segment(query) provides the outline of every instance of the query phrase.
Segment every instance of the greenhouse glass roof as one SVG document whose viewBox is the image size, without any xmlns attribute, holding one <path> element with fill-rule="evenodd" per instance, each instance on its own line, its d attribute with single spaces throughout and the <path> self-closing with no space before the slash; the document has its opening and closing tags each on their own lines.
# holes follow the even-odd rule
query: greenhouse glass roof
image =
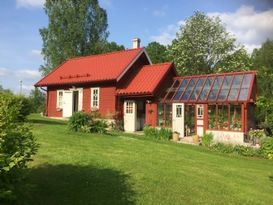
<svg viewBox="0 0 273 205">
<path fill-rule="evenodd" d="M 255 80 L 256 72 L 254 71 L 247 71 L 243 72 L 229 73 L 215 74 L 192 76 L 176 77 L 171 87 L 167 91 L 164 98 L 163 97 L 163 102 L 172 102 L 195 103 L 214 103 L 237 102 L 249 102 L 250 100 Z"/>
</svg>

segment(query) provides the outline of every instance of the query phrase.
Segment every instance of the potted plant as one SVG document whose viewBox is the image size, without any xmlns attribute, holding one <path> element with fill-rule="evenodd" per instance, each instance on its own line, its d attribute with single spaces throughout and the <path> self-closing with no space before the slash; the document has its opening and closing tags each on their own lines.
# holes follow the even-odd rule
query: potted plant
<svg viewBox="0 0 273 205">
<path fill-rule="evenodd" d="M 179 141 L 179 139 L 180 133 L 176 131 L 174 132 L 173 133 L 173 141 L 175 142 Z"/>
</svg>

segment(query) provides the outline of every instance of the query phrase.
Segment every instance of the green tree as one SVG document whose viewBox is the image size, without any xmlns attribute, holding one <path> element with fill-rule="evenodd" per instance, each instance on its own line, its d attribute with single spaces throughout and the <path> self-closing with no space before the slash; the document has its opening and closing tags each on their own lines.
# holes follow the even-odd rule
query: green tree
<svg viewBox="0 0 273 205">
<path fill-rule="evenodd" d="M 153 63 L 161 63 L 169 61 L 170 59 L 168 55 L 167 48 L 163 45 L 157 42 L 152 42 L 147 45 L 146 50 L 150 58 Z"/>
<path fill-rule="evenodd" d="M 206 15 L 202 12 L 195 12 L 193 16 L 192 16 L 186 20 L 185 25 L 182 25 L 171 45 L 169 49 L 170 54 L 173 59 L 180 74 L 197 74 L 210 73 L 215 72 L 215 67 L 224 59 L 229 55 L 235 51 L 235 40 L 226 30 L 221 21 L 219 17 L 210 17 Z"/>
<path fill-rule="evenodd" d="M 268 40 L 263 43 L 260 49 L 255 49 L 252 54 L 253 68 L 257 70 L 258 74 L 257 77 L 258 81 L 259 97 L 257 101 L 257 114 L 258 122 L 260 126 L 266 129 L 268 134 L 272 135 L 273 133 L 273 77 L 273 40 Z"/>
<path fill-rule="evenodd" d="M 39 113 L 44 111 L 45 107 L 45 94 L 42 92 L 37 88 L 36 88 L 32 90 L 31 91 L 29 97 L 29 99 L 31 103 L 32 107 L 31 111 L 34 113 Z"/>
<path fill-rule="evenodd" d="M 239 48 L 235 51 L 232 53 L 226 56 L 218 62 L 216 66 L 215 67 L 215 71 L 213 72 L 233 72 L 247 70 L 251 69 L 252 67 L 253 66 L 251 57 L 244 48 L 245 47 L 240 47 L 242 48 Z"/>
<path fill-rule="evenodd" d="M 102 53 L 104 45 L 108 36 L 107 26 L 108 28 L 107 19 L 107 15 L 105 10 L 101 8 L 97 0 L 46 0 L 44 7 L 45 13 L 48 15 L 49 21 L 47 28 L 40 29 L 40 33 L 42 37 L 43 43 L 42 53 L 44 57 L 45 63 L 40 69 L 44 75 L 50 72 L 54 68 L 60 64 L 66 59 L 71 57 Z"/>
<path fill-rule="evenodd" d="M 104 43 L 104 44 L 102 49 L 104 53 L 105 51 L 105 53 L 108 52 L 116 51 L 125 50 L 125 47 L 123 45 L 119 45 L 115 42 L 108 42 Z"/>
</svg>

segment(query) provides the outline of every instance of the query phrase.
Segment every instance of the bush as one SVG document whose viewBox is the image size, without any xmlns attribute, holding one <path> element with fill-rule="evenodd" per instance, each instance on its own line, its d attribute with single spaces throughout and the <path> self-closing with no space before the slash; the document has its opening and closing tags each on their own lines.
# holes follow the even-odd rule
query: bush
<svg viewBox="0 0 273 205">
<path fill-rule="evenodd" d="M 76 132 L 95 133 L 106 133 L 107 131 L 106 129 L 108 126 L 105 120 L 99 120 L 97 119 L 95 120 L 94 121 L 92 116 L 86 113 L 82 112 L 75 112 L 70 118 L 68 124 L 69 129 Z"/>
<path fill-rule="evenodd" d="M 163 128 L 163 126 L 159 131 L 159 133 L 158 134 L 160 139 L 165 140 L 169 140 L 172 136 L 172 130 L 167 128 Z"/>
<path fill-rule="evenodd" d="M 216 144 L 211 145 L 210 149 L 224 153 L 232 153 L 233 151 L 233 146 L 229 144 L 220 143 L 216 143 Z"/>
<path fill-rule="evenodd" d="M 208 147 L 210 147 L 213 141 L 213 134 L 211 133 L 206 133 L 202 138 L 202 145 Z"/>
<path fill-rule="evenodd" d="M 92 122 L 93 121 L 91 116 L 83 112 L 75 112 L 69 119 L 68 126 L 70 130 L 75 131 L 82 131 L 83 127 L 85 131 L 87 130 L 86 126 L 89 126 Z"/>
<path fill-rule="evenodd" d="M 268 137 L 268 138 L 263 139 L 261 143 L 261 147 L 260 147 L 262 155 L 267 158 L 269 159 L 273 159 L 273 139 L 272 137 Z"/>
<path fill-rule="evenodd" d="M 93 121 L 90 125 L 90 132 L 94 133 L 98 133 L 103 134 L 107 132 L 107 130 L 106 130 L 108 126 L 107 125 L 107 124 L 105 120 L 97 120 Z"/>
<path fill-rule="evenodd" d="M 260 151 L 261 150 L 257 149 L 254 148 L 241 145 L 237 145 L 233 147 L 233 152 L 240 155 L 245 156 L 253 157 L 256 156 L 258 157 L 261 156 Z"/>
<path fill-rule="evenodd" d="M 241 145 L 236 145 L 234 146 L 230 144 L 218 143 L 211 145 L 210 149 L 220 152 L 225 153 L 234 153 L 239 155 L 252 157 L 256 156 L 257 157 L 261 157 L 261 153 L 259 149 L 256 149 L 254 148 Z"/>
<path fill-rule="evenodd" d="M 166 128 L 159 128 L 161 129 L 154 128 L 150 126 L 145 126 L 144 129 L 144 135 L 147 137 L 160 140 L 169 140 L 172 135 L 172 131 L 170 129 Z"/>
<path fill-rule="evenodd" d="M 17 183 L 23 178 L 24 170 L 26 167 L 28 162 L 31 158 L 37 151 L 38 146 L 33 136 L 28 127 L 23 124 L 24 119 L 25 119 L 28 112 L 25 106 L 23 99 L 15 96 L 9 93 L 1 93 L 0 98 L 0 200 L 7 199 L 11 199 L 15 198 L 14 191 Z"/>
</svg>

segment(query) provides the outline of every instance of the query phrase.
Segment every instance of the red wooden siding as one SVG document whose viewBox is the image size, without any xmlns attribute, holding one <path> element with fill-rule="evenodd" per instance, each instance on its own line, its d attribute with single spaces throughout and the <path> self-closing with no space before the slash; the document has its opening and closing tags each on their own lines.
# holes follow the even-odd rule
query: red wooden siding
<svg viewBox="0 0 273 205">
<path fill-rule="evenodd" d="M 58 111 L 57 108 L 57 89 L 49 89 L 47 93 L 48 102 L 47 113 L 48 117 L 62 117 L 62 111 Z"/>
</svg>

